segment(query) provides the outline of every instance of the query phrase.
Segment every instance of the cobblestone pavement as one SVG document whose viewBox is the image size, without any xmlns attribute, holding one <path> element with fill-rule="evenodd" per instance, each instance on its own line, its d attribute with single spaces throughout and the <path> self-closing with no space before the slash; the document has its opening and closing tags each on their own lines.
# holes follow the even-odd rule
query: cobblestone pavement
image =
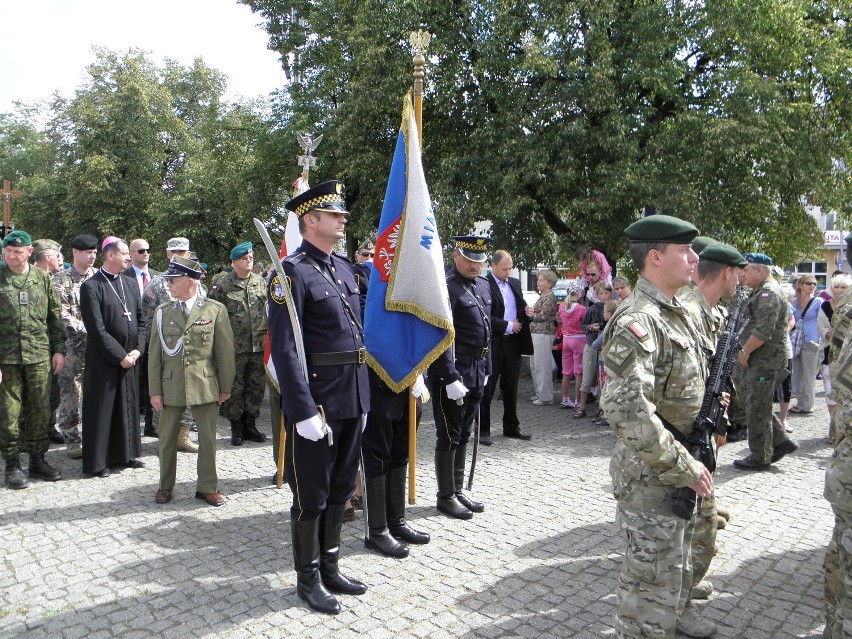
<svg viewBox="0 0 852 639">
<path fill-rule="evenodd" d="M 0 637 L 134 638 L 335 636 L 406 637 L 592 637 L 613 635 L 614 593 L 624 543 L 613 526 L 614 506 L 607 467 L 614 437 L 608 428 L 591 425 L 591 419 L 576 420 L 557 406 L 536 407 L 525 401 L 519 409 L 523 428 L 534 436 L 530 443 L 500 437 L 501 404 L 495 400 L 494 446 L 481 449 L 472 495 L 486 503 L 486 511 L 466 523 L 437 515 L 432 457 L 434 429 L 429 406 L 418 436 L 417 503 L 407 511 L 410 521 L 433 535 L 430 545 L 412 547 L 409 558 L 395 561 L 364 550 L 362 515 L 344 527 L 341 567 L 370 586 L 364 597 L 341 597 L 343 612 L 333 617 L 314 614 L 296 597 L 288 520 L 289 492 L 269 485 L 273 467 L 270 443 L 231 447 L 227 423 L 220 419 L 218 459 L 221 491 L 228 498 L 225 507 L 213 508 L 194 498 L 195 457 L 179 452 L 178 481 L 172 503 L 157 507 L 153 499 L 158 479 L 156 440 L 144 439 L 144 469 L 115 472 L 107 479 L 82 477 L 81 465 L 55 446 L 47 458 L 64 473 L 58 483 L 33 482 L 27 491 L 0 490 Z M 720 624 L 720 637 L 749 639 L 822 636 L 822 559 L 834 520 L 822 496 L 828 418 L 820 397 L 814 415 L 789 417 L 801 449 L 766 473 L 735 471 L 730 461 L 747 453 L 745 442 L 723 447 L 716 481 L 719 502 L 732 510 L 734 518 L 718 539 L 719 552 L 709 571 L 717 592 L 702 607 L 705 615 Z M 531 379 L 522 377 L 520 398 L 531 396 Z"/>
</svg>

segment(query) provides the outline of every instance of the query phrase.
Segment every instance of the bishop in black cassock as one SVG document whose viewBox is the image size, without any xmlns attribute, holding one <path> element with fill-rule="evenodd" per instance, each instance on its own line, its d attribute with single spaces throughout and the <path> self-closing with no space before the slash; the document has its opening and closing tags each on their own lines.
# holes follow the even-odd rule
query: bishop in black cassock
<svg viewBox="0 0 852 639">
<path fill-rule="evenodd" d="M 114 241 L 104 243 L 101 269 L 80 287 L 81 316 L 87 332 L 82 409 L 83 473 L 105 477 L 110 474 L 110 466 L 140 467 L 145 465 L 137 459 L 141 450 L 141 438 L 138 393 L 139 378 L 136 362 L 146 350 L 141 297 L 137 283 L 121 274 L 128 253 L 128 245 L 116 238 L 108 238 Z"/>
</svg>

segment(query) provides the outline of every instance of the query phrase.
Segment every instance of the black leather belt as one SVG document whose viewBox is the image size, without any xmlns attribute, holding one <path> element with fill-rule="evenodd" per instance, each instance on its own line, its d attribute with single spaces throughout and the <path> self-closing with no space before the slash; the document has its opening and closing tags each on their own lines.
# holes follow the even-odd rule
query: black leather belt
<svg viewBox="0 0 852 639">
<path fill-rule="evenodd" d="M 306 353 L 307 365 L 316 366 L 326 366 L 350 364 L 364 364 L 366 361 L 366 349 L 363 347 L 355 351 L 330 352 L 320 353 Z"/>
<path fill-rule="evenodd" d="M 486 358 L 489 350 L 487 346 L 483 347 L 473 347 L 457 344 L 455 347 L 456 354 L 459 354 L 473 357 L 477 359 L 482 359 Z"/>
</svg>

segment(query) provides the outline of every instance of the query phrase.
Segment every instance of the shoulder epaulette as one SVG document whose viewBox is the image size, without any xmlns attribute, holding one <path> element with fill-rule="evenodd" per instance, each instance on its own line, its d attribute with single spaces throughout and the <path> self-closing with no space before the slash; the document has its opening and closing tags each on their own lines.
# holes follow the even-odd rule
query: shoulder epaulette
<svg viewBox="0 0 852 639">
<path fill-rule="evenodd" d="M 352 261 L 346 255 L 333 251 L 332 254 L 333 256 L 337 257 L 346 262 L 352 264 Z"/>
<path fill-rule="evenodd" d="M 303 251 L 289 255 L 281 260 L 291 263 L 295 264 L 303 261 L 307 254 Z"/>
</svg>

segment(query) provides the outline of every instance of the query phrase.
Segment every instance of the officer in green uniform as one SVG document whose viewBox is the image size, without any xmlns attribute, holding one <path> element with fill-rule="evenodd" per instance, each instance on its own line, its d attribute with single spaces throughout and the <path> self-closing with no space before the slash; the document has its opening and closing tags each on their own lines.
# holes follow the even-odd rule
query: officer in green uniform
<svg viewBox="0 0 852 639">
<path fill-rule="evenodd" d="M 763 254 L 749 253 L 744 256 L 748 263 L 744 270 L 746 285 L 751 288 L 751 292 L 743 308 L 744 318 L 749 322 L 740 339 L 742 349 L 736 360 L 743 369 L 743 400 L 747 416 L 750 456 L 733 461 L 733 467 L 745 470 L 767 470 L 775 462 L 798 448 L 797 444 L 788 438 L 780 421 L 774 414 L 772 405 L 776 384 L 780 383 L 787 372 L 786 338 L 787 330 L 788 303 L 777 282 L 770 275 L 771 258 Z"/>
<path fill-rule="evenodd" d="M 676 516 L 671 505 L 679 487 L 690 487 L 701 498 L 712 495 L 713 479 L 706 466 L 692 457 L 682 443 L 692 430 L 703 397 L 707 368 L 700 335 L 675 293 L 688 282 L 699 260 L 689 244 L 697 235 L 696 227 L 682 220 L 661 214 L 641 219 L 624 230 L 630 241 L 630 254 L 640 274 L 632 295 L 622 302 L 605 329 L 602 354 L 608 380 L 600 403 L 606 418 L 618 437 L 609 467 L 617 503 L 616 521 L 627 543 L 617 593 L 616 637 L 673 637 L 684 609 L 692 581 L 690 549 L 692 524 Z"/>
<path fill-rule="evenodd" d="M 266 282 L 260 275 L 253 273 L 254 260 L 253 245 L 249 242 L 243 242 L 233 248 L 230 254 L 232 270 L 215 279 L 208 297 L 223 304 L 227 309 L 235 341 L 235 352 L 236 376 L 230 399 L 222 405 L 222 414 L 230 421 L 232 433 L 231 442 L 234 446 L 242 445 L 244 439 L 256 442 L 264 442 L 267 437 L 256 429 L 256 419 L 259 414 L 265 387 L 265 370 L 263 357 L 268 321 L 266 302 Z"/>
<path fill-rule="evenodd" d="M 149 353 L 149 389 L 152 407 L 161 414 L 159 429 L 160 484 L 155 496 L 156 503 L 163 504 L 171 502 L 176 473 L 177 440 L 183 412 L 189 406 L 198 428 L 198 479 L 196 497 L 213 506 L 223 506 L 224 499 L 217 489 L 217 475 L 215 463 L 217 407 L 229 398 L 235 375 L 233 334 L 226 310 L 220 303 L 201 297 L 198 293 L 198 284 L 203 271 L 196 261 L 176 256 L 163 276 L 166 280 L 173 300 L 160 305 L 154 313 Z"/>
<path fill-rule="evenodd" d="M 14 489 L 28 488 L 28 482 L 22 471 L 19 457 L 22 449 L 29 454 L 29 476 L 54 481 L 61 479 L 61 474 L 46 462 L 45 454 L 49 447 L 47 428 L 50 412 L 50 395 L 51 375 L 60 372 L 64 366 L 65 332 L 60 314 L 58 296 L 49 273 L 29 264 L 29 258 L 33 251 L 31 236 L 23 231 L 13 231 L 3 239 L 2 246 L 5 250 L 5 264 L 0 267 L 0 451 L 5 461 L 5 485 Z"/>
</svg>

